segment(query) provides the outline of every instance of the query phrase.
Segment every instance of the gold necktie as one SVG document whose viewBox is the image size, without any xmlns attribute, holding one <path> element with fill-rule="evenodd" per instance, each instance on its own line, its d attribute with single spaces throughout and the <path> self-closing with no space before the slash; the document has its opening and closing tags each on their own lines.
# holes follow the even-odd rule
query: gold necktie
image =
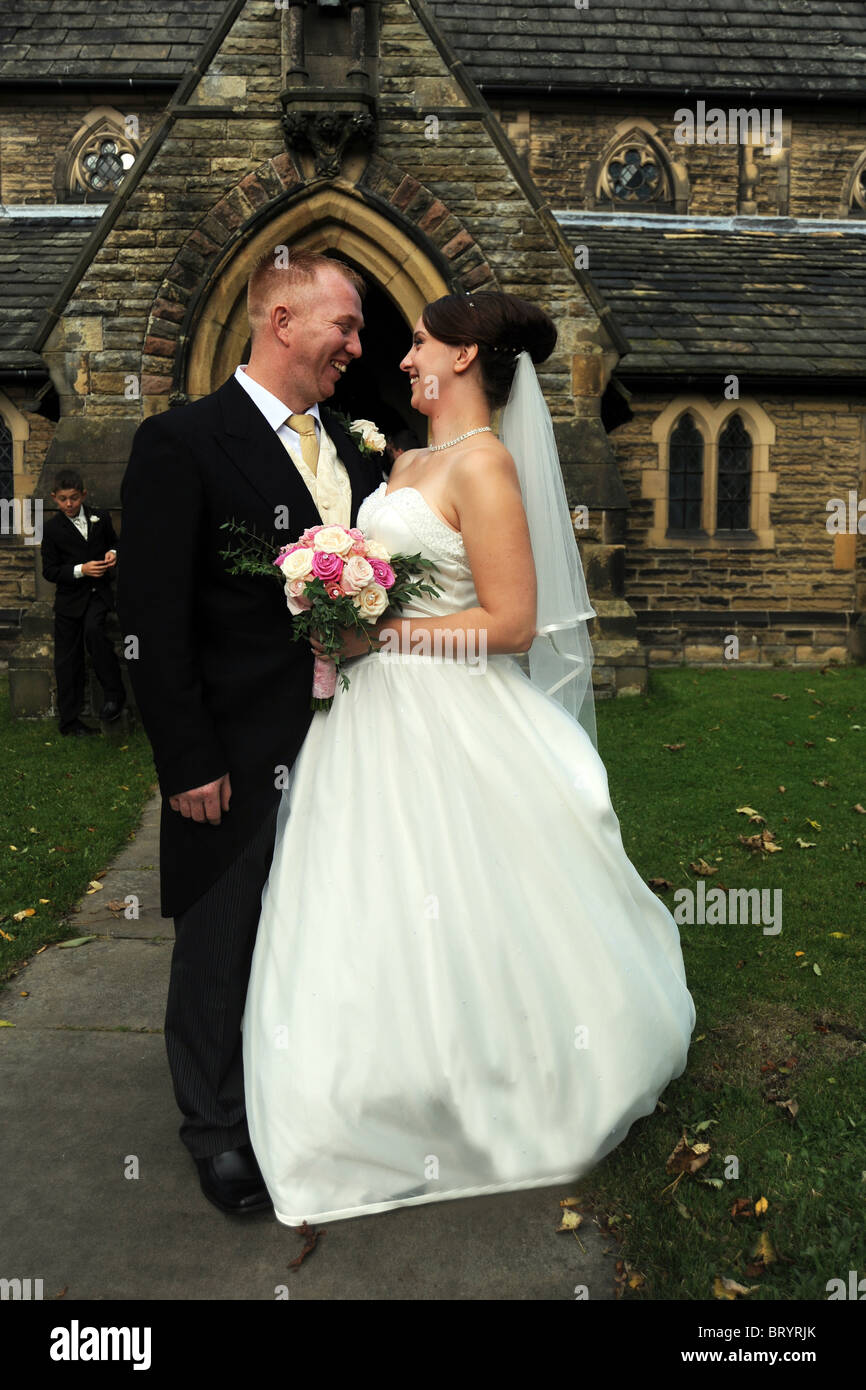
<svg viewBox="0 0 866 1390">
<path fill-rule="evenodd" d="M 302 459 L 312 474 L 316 477 L 319 452 L 319 446 L 317 440 L 315 418 L 307 414 L 293 414 L 288 417 L 287 423 L 300 435 Z"/>
</svg>

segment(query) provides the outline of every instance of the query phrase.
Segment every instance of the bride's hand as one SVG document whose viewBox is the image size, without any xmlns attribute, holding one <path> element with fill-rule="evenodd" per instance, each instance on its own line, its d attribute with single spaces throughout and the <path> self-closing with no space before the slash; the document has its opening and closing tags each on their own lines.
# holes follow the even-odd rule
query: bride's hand
<svg viewBox="0 0 866 1390">
<path fill-rule="evenodd" d="M 315 655 L 325 657 L 336 655 L 343 659 L 348 659 L 361 655 L 366 655 L 377 647 L 375 625 L 369 629 L 370 633 L 369 640 L 366 633 L 358 631 L 354 628 L 345 628 L 340 630 L 341 646 L 336 654 L 326 652 L 315 630 L 309 636 L 310 645 Z"/>
</svg>

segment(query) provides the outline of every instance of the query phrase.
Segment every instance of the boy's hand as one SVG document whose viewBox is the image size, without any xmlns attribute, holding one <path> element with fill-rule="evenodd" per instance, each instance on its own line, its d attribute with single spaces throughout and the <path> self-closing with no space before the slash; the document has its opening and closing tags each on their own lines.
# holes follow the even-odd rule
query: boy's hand
<svg viewBox="0 0 866 1390">
<path fill-rule="evenodd" d="M 107 569 L 116 566 L 116 552 L 112 550 L 105 553 L 104 561 Z"/>
<path fill-rule="evenodd" d="M 82 564 L 82 573 L 90 577 L 102 577 L 107 569 L 111 565 L 105 560 L 92 560 Z"/>
</svg>

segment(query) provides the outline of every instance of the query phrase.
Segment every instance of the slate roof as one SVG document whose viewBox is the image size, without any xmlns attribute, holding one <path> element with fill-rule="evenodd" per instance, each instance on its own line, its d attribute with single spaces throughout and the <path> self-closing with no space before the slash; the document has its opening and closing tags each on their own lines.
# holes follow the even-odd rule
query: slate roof
<svg viewBox="0 0 866 1390">
<path fill-rule="evenodd" d="M 597 0 L 578 9 L 574 0 L 535 0 L 532 4 L 509 0 L 427 0 L 430 8 L 473 79 L 482 85 L 601 88 L 678 91 L 687 89 L 697 97 L 712 91 L 787 92 L 818 96 L 850 94 L 862 100 L 866 57 L 866 5 L 860 0 L 731 0 Z"/>
<path fill-rule="evenodd" d="M 59 76 L 156 77 L 180 81 L 225 9 L 225 0 L 125 0 L 117 5 L 101 0 L 0 0 L 0 79 L 42 79 Z"/>
<path fill-rule="evenodd" d="M 28 348 L 44 312 L 59 289 L 75 258 L 92 232 L 95 224 L 95 218 L 46 216 L 21 218 L 0 215 L 0 368 L 27 367 L 44 368 L 43 358 Z"/>
<path fill-rule="evenodd" d="M 682 376 L 714 373 L 786 378 L 841 377 L 866 387 L 866 234 L 834 230 L 772 230 L 764 219 L 760 228 L 735 230 L 667 228 L 657 224 L 629 228 L 624 217 L 605 225 L 558 215 L 569 242 L 588 247 L 588 274 L 619 321 L 633 349 L 617 365 L 618 376 Z"/>
</svg>

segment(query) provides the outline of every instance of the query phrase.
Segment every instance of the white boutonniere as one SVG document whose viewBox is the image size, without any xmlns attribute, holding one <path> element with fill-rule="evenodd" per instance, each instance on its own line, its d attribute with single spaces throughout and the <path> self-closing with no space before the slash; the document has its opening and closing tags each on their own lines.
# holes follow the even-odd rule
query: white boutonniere
<svg viewBox="0 0 866 1390">
<path fill-rule="evenodd" d="M 365 419 L 351 420 L 349 416 L 340 412 L 333 412 L 344 426 L 361 453 L 368 456 L 382 454 L 386 447 L 387 441 L 385 436 L 372 421 Z"/>
<path fill-rule="evenodd" d="M 98 515 L 94 514 L 89 517 L 89 522 L 98 522 L 100 519 Z"/>
</svg>

